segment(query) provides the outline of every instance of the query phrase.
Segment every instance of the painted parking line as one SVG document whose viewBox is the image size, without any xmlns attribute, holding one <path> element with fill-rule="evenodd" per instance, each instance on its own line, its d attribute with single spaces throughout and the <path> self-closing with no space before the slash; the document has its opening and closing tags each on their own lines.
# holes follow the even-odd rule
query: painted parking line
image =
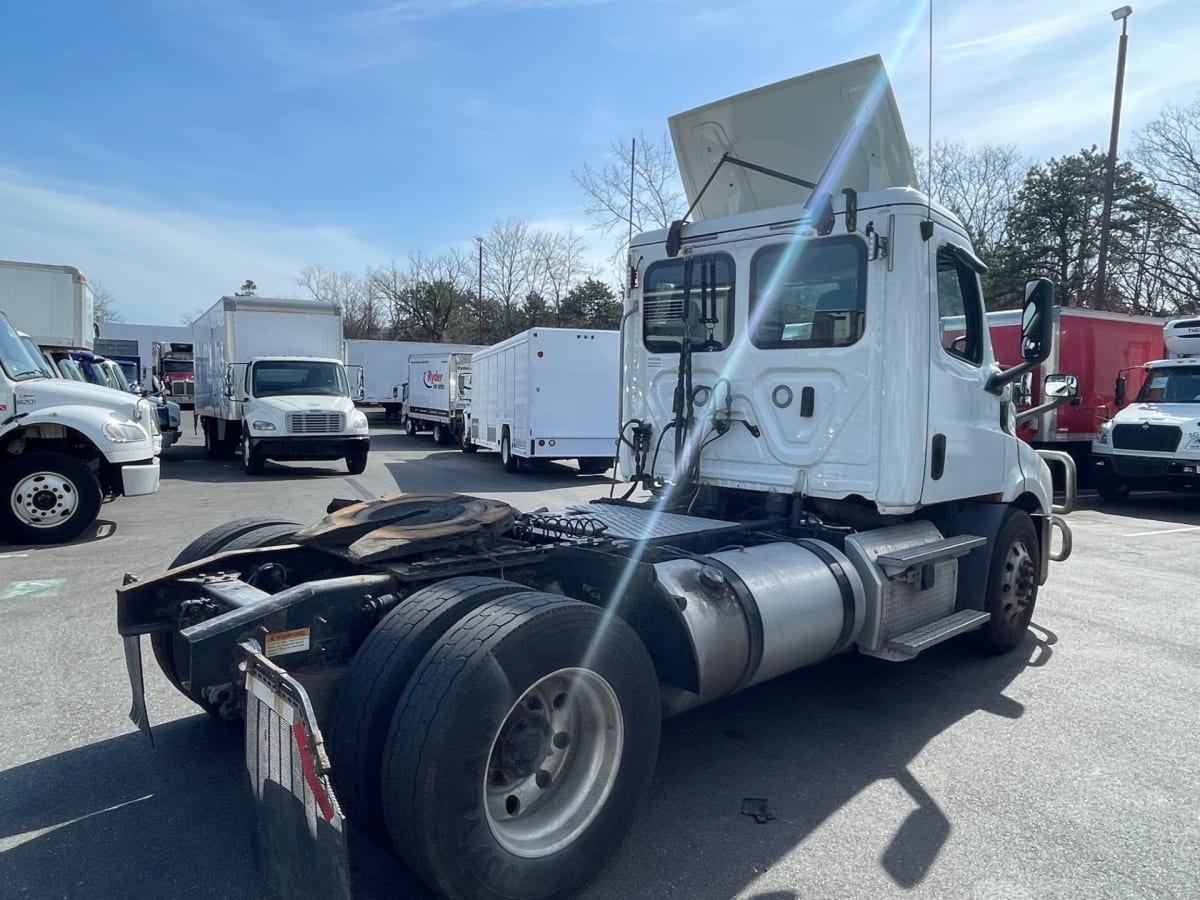
<svg viewBox="0 0 1200 900">
<path fill-rule="evenodd" d="M 1163 534 L 1182 533 L 1196 531 L 1200 531 L 1200 526 L 1186 526 L 1175 528 L 1128 533 L 1120 535 L 1124 537 L 1132 537 L 1158 535 Z"/>
<path fill-rule="evenodd" d="M 0 600 L 53 598 L 58 596 L 65 579 L 57 578 L 10 582 L 0 594 Z"/>
</svg>

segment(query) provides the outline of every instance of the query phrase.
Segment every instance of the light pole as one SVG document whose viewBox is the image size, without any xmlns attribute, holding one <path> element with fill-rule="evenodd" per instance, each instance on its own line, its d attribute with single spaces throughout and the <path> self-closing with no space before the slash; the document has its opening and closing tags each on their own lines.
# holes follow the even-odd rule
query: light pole
<svg viewBox="0 0 1200 900">
<path fill-rule="evenodd" d="M 478 344 L 483 345 L 483 312 L 484 310 L 482 292 L 483 240 L 482 236 L 476 236 L 475 240 L 478 246 L 478 275 L 477 292 L 478 314 Z"/>
<path fill-rule="evenodd" d="M 1099 247 L 1097 280 L 1093 308 L 1104 309 L 1106 305 L 1106 273 L 1111 211 L 1115 180 L 1115 171 L 1122 95 L 1127 45 L 1127 19 L 1132 13 L 1132 7 L 1127 5 L 1111 11 L 1114 21 L 1121 21 L 1122 31 L 1120 38 L 1112 120 L 1103 201 L 1103 207 Z"/>
</svg>

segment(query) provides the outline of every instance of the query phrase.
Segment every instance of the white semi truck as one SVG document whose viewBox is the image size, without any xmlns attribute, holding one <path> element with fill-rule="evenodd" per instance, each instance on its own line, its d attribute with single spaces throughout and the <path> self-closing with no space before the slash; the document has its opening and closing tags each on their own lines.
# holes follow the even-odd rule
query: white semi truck
<svg viewBox="0 0 1200 900">
<path fill-rule="evenodd" d="M 407 384 L 403 394 L 402 420 L 406 431 L 411 437 L 422 431 L 431 431 L 436 444 L 460 443 L 464 435 L 464 411 L 471 401 L 471 353 L 443 351 L 418 353 L 409 356 Z"/>
<path fill-rule="evenodd" d="M 1114 404 L 1119 411 L 1101 425 L 1090 451 L 1095 484 L 1102 500 L 1123 501 L 1133 490 L 1161 490 L 1200 491 L 1200 318 L 1184 318 L 1165 323 L 1162 333 L 1167 358 L 1144 363 L 1140 390 L 1133 402 L 1126 406 L 1126 374 L 1122 371 L 1116 382 Z"/>
<path fill-rule="evenodd" d="M 692 210 L 684 221 L 634 239 L 621 329 L 620 472 L 630 485 L 626 498 L 522 513 L 497 500 L 429 493 L 333 504 L 317 525 L 239 520 L 200 536 L 181 552 L 168 573 L 118 589 L 118 627 L 125 640 L 137 724 L 148 729 L 139 644 L 148 633 L 161 670 L 188 696 L 217 715 L 246 717 L 246 760 L 259 812 L 270 887 L 287 894 L 345 898 L 350 891 L 345 819 L 390 843 L 412 872 L 440 897 L 568 897 L 597 872 L 627 833 L 654 776 L 661 719 L 848 650 L 900 663 L 966 632 L 984 652 L 1008 652 L 1023 642 L 1051 561 L 1068 557 L 1075 471 L 1068 455 L 1032 449 L 1018 438 L 1010 387 L 1049 353 L 1053 289 L 1043 280 L 1026 286 L 1022 361 L 1003 371 L 991 350 L 976 259 L 961 221 L 917 192 L 909 148 L 880 59 L 872 56 L 675 116 L 670 126 Z M 1065 466 L 1065 499 L 1055 507 L 1048 459 Z M 1069 399 L 1073 378 L 1051 372 L 1047 394 Z M 297 834 L 310 837 L 309 850 L 294 852 Z"/>
<path fill-rule="evenodd" d="M 582 474 L 599 474 L 610 467 L 615 456 L 619 392 L 620 335 L 616 331 L 540 328 L 530 329 L 472 355 L 472 384 L 470 405 L 465 412 L 466 434 L 462 448 L 468 452 L 482 448 L 498 452 L 505 470 L 518 472 L 534 461 L 575 459 Z"/>
<path fill-rule="evenodd" d="M 210 459 L 240 454 L 246 474 L 262 474 L 266 460 L 344 460 L 351 475 L 365 471 L 370 442 L 367 417 L 354 406 L 353 398 L 361 389 L 361 369 L 352 387 L 342 360 L 342 325 L 340 309 L 332 303 L 252 297 L 223 297 L 193 323 L 193 347 L 195 371 L 195 410 Z"/>
</svg>

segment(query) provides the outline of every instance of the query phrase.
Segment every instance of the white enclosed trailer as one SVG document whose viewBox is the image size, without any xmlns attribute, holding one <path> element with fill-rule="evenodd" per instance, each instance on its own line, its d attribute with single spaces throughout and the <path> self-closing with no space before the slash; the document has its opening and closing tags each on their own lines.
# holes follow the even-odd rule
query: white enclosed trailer
<svg viewBox="0 0 1200 900">
<path fill-rule="evenodd" d="M 14 327 L 30 335 L 40 347 L 93 348 L 95 335 L 93 292 L 84 275 L 75 267 L 0 260 L 0 309 L 4 310 Z"/>
<path fill-rule="evenodd" d="M 210 457 L 228 456 L 239 449 L 247 474 L 260 474 L 266 459 L 315 460 L 345 459 L 352 475 L 364 471 L 370 444 L 366 416 L 354 407 L 352 391 L 342 359 L 342 316 L 336 304 L 251 297 L 223 297 L 193 323 L 196 410 Z"/>
<path fill-rule="evenodd" d="M 618 420 L 620 332 L 539 327 L 528 330 L 472 355 L 472 401 L 467 412 L 468 450 L 476 447 L 499 452 L 504 467 L 511 472 L 523 468 L 529 460 L 577 459 L 581 473 L 594 474 L 607 470 L 615 454 Z"/>
<path fill-rule="evenodd" d="M 403 404 L 404 387 L 409 377 L 409 358 L 415 354 L 430 354 L 456 352 L 471 352 L 482 348 L 476 345 L 444 344 L 446 343 L 355 339 L 345 339 L 344 344 L 344 359 L 348 367 L 360 366 L 364 376 L 364 389 L 359 404 L 370 406 L 382 406 L 387 418 L 397 417 Z"/>
<path fill-rule="evenodd" d="M 472 385 L 471 352 L 437 352 L 415 354 L 409 357 L 407 388 L 403 412 L 406 431 L 410 436 L 425 430 L 432 431 L 435 441 L 440 444 L 452 443 L 463 436 L 464 409 L 470 404 Z"/>
</svg>

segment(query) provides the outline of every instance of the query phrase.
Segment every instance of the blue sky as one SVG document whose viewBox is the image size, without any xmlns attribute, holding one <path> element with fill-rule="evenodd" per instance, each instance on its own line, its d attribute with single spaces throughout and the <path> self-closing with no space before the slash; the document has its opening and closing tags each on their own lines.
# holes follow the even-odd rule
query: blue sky
<svg viewBox="0 0 1200 900">
<path fill-rule="evenodd" d="M 171 324 L 251 277 L 267 295 L 300 295 L 294 279 L 304 264 L 353 269 L 469 243 L 498 219 L 515 218 L 551 228 L 588 227 L 572 171 L 604 160 L 609 143 L 642 132 L 659 137 L 668 115 L 747 89 L 874 52 L 884 56 L 910 140 L 923 142 L 927 127 L 925 0 L 745 0 L 400 0 L 119 0 L 46 3 L 9 4 L 0 38 L 0 258 L 77 265 L 112 292 L 127 321 Z M 1108 15 L 1114 0 L 934 0 L 934 138 L 1016 144 L 1024 154 L 1041 159 L 1107 143 L 1119 26 Z M 1136 130 L 1169 103 L 1189 103 L 1200 94 L 1200 67 L 1184 64 L 1200 41 L 1200 16 L 1194 0 L 1139 0 L 1132 17 L 1121 149 L 1131 148 Z M 597 232 L 584 231 L 598 261 L 611 249 Z"/>
</svg>

